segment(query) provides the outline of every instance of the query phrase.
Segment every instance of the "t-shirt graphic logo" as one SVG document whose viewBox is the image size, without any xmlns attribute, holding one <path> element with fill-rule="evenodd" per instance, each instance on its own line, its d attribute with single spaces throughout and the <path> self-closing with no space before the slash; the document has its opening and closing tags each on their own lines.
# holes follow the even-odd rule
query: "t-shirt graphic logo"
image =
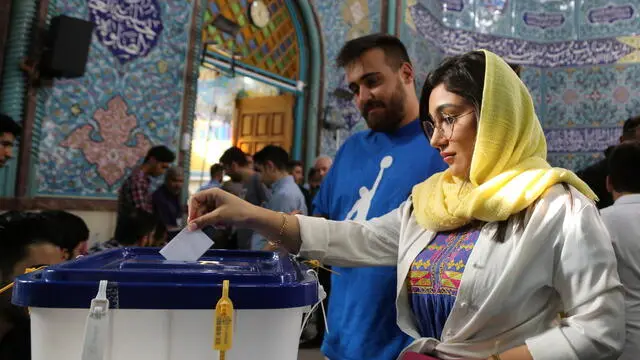
<svg viewBox="0 0 640 360">
<path fill-rule="evenodd" d="M 346 216 L 345 220 L 366 221 L 371 205 L 373 199 L 381 181 L 385 170 L 391 166 L 393 162 L 393 156 L 385 156 L 380 163 L 380 169 L 372 188 L 370 190 L 364 186 L 359 189 L 360 198 L 355 203 L 352 208 Z"/>
</svg>

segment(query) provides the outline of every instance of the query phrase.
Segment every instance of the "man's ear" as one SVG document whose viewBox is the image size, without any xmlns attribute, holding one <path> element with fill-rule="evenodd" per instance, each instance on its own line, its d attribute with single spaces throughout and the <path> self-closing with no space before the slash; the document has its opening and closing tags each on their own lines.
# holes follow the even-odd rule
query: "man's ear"
<svg viewBox="0 0 640 360">
<path fill-rule="evenodd" d="M 401 65 L 401 66 L 399 70 L 403 81 L 406 84 L 413 84 L 415 76 L 414 75 L 414 71 L 413 67 L 410 63 L 406 62 Z"/>
<path fill-rule="evenodd" d="M 273 162 L 269 160 L 268 159 L 265 163 L 265 168 L 271 172 L 272 172 L 278 169 L 277 168 Z"/>
</svg>

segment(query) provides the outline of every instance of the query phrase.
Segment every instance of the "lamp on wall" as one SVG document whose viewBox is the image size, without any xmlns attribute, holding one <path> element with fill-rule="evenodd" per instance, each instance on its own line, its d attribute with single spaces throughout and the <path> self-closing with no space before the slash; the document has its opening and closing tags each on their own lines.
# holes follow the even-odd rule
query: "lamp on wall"
<svg viewBox="0 0 640 360">
<path fill-rule="evenodd" d="M 235 77 L 235 73 L 234 69 L 235 65 L 235 61 L 241 59 L 242 56 L 234 51 L 233 47 L 228 51 L 223 48 L 221 43 L 213 41 L 208 41 L 203 43 L 203 50 L 202 54 L 201 65 L 206 66 L 204 60 L 207 55 L 207 50 L 211 49 L 215 52 L 229 58 L 231 61 L 231 67 L 230 72 L 231 77 Z M 241 27 L 240 25 L 220 14 L 210 23 L 223 33 L 226 34 L 235 39 Z"/>
<path fill-rule="evenodd" d="M 219 30 L 233 37 L 235 37 L 241 28 L 240 25 L 222 15 L 218 15 L 212 22 L 212 26 L 213 25 Z"/>
</svg>

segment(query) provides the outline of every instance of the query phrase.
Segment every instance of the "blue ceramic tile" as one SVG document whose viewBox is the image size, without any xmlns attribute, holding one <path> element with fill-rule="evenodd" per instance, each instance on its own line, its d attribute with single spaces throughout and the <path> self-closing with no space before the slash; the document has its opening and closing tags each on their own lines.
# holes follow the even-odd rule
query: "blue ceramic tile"
<svg viewBox="0 0 640 360">
<path fill-rule="evenodd" d="M 577 39 L 575 19 L 575 1 L 551 1 L 541 4 L 535 0 L 528 1 L 524 0 L 515 2 L 515 9 L 514 16 L 516 36 L 527 40 L 547 42 L 568 41 Z"/>
<path fill-rule="evenodd" d="M 212 14 L 215 15 L 219 14 L 219 8 L 216 3 L 212 2 L 209 2 L 209 8 Z"/>
<path fill-rule="evenodd" d="M 625 36 L 627 35 L 638 34 L 640 30 L 640 0 L 580 0 L 580 7 L 578 17 L 579 30 L 577 35 L 582 39 Z"/>
<path fill-rule="evenodd" d="M 509 37 L 513 36 L 512 21 L 512 2 L 505 0 L 477 0 L 475 8 L 475 26 L 474 30 L 481 33 L 492 34 L 492 35 Z"/>
<path fill-rule="evenodd" d="M 595 152 L 576 153 L 554 152 L 548 152 L 548 161 L 553 166 L 565 168 L 574 171 L 578 171 L 587 167 L 601 160 L 604 156 L 601 151 Z"/>
<path fill-rule="evenodd" d="M 442 21 L 444 25 L 452 28 L 468 30 L 473 30 L 475 26 L 474 19 L 475 21 L 475 5 L 474 0 L 439 0 L 442 4 Z"/>
<path fill-rule="evenodd" d="M 114 199 L 123 181 L 143 158 L 149 147 L 161 144 L 177 149 L 182 113 L 182 102 L 185 89 L 184 74 L 186 68 L 192 3 L 185 1 L 151 1 L 135 3 L 119 0 L 122 6 L 140 7 L 131 11 L 139 15 L 159 11 L 164 28 L 158 35 L 160 40 L 154 45 L 142 40 L 138 47 L 148 47 L 148 54 L 122 64 L 109 48 L 94 35 L 84 77 L 55 82 L 50 90 L 41 94 L 44 98 L 42 107 L 37 110 L 45 114 L 39 131 L 43 135 L 38 139 L 37 184 L 35 191 L 37 196 L 72 196 Z M 53 13 L 86 19 L 90 11 L 87 0 L 55 0 L 49 5 L 53 7 Z M 115 27 L 127 25 L 112 23 Z"/>
</svg>

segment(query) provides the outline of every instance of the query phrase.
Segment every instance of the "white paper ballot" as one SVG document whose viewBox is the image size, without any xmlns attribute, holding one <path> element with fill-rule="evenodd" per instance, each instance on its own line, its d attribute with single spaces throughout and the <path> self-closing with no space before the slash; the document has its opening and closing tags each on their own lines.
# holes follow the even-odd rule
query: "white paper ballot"
<svg viewBox="0 0 640 360">
<path fill-rule="evenodd" d="M 160 250 L 160 254 L 164 256 L 166 260 L 175 261 L 197 261 L 214 243 L 207 235 L 200 230 L 190 231 L 186 228 L 184 228 L 166 245 Z"/>
</svg>

